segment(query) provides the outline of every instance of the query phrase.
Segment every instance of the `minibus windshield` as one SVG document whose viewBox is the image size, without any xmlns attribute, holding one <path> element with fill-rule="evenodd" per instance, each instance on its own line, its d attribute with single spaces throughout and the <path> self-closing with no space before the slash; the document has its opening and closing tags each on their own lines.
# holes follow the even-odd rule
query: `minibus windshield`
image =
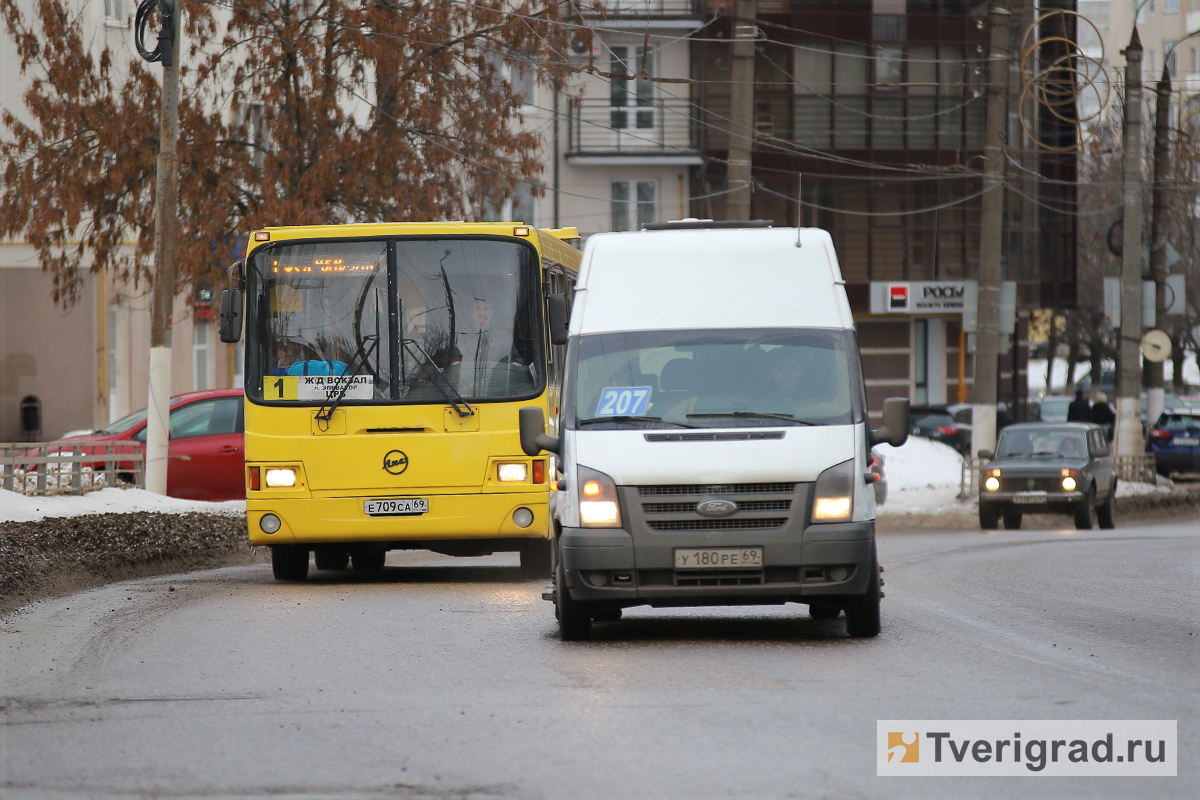
<svg viewBox="0 0 1200 800">
<path fill-rule="evenodd" d="M 578 342 L 574 387 L 574 426 L 584 430 L 631 427 L 767 427 L 851 424 L 861 416 L 861 383 L 857 376 L 857 358 L 850 331 L 822 329 L 730 329 L 617 332 L 581 336 Z"/>
<path fill-rule="evenodd" d="M 404 402 L 441 403 L 455 394 L 468 400 L 498 400 L 535 396 L 545 384 L 537 260 L 534 250 L 519 243 L 475 237 L 426 239 L 413 237 L 390 240 L 326 241 L 279 244 L 254 253 L 248 268 L 248 350 L 247 395 L 256 400 L 319 405 L 345 389 L 342 404 Z M 393 266 L 389 270 L 389 245 L 393 250 Z"/>
</svg>

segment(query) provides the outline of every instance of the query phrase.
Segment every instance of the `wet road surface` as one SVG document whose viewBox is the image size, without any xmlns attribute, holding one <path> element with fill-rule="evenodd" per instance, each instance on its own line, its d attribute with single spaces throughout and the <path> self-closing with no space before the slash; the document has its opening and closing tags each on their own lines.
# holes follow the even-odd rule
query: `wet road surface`
<svg viewBox="0 0 1200 800">
<path fill-rule="evenodd" d="M 515 554 L 456 560 L 427 553 L 391 553 L 386 571 L 373 579 L 314 571 L 306 584 L 276 584 L 267 567 L 244 567 L 134 581 L 30 606 L 0 620 L 0 796 L 13 798 L 148 797 L 512 798 L 619 797 L 1194 797 L 1200 795 L 1196 769 L 1197 691 L 1200 687 L 1200 522 L 1180 522 L 1105 531 L 1048 530 L 887 535 L 879 539 L 885 572 L 884 631 L 874 640 L 849 640 L 842 622 L 814 622 L 803 606 L 627 611 L 624 621 L 597 625 L 593 642 L 558 642 L 551 604 L 540 600 L 541 583 L 520 580 Z M 881 778 L 874 775 L 876 719 L 1178 719 L 1181 773 L 1175 778 Z"/>
</svg>

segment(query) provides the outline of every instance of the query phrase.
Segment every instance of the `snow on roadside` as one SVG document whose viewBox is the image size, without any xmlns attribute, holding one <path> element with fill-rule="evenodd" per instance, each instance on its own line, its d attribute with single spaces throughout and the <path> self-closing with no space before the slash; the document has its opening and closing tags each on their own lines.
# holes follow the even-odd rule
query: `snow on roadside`
<svg viewBox="0 0 1200 800">
<path fill-rule="evenodd" d="M 125 489 L 107 488 L 78 496 L 32 497 L 0 489 L 0 522 L 29 522 L 51 517 L 71 517 L 94 514 L 147 512 L 172 514 L 201 513 L 236 516 L 246 512 L 246 501 L 208 502 L 167 497 L 141 489 Z"/>
<path fill-rule="evenodd" d="M 886 504 L 878 510 L 880 516 L 935 513 L 945 510 L 971 509 L 971 502 L 957 500 L 961 482 L 962 458 L 952 447 L 923 438 L 910 436 L 907 442 L 898 448 L 883 443 L 875 448 L 885 459 L 885 472 L 888 482 L 888 496 Z"/>
</svg>

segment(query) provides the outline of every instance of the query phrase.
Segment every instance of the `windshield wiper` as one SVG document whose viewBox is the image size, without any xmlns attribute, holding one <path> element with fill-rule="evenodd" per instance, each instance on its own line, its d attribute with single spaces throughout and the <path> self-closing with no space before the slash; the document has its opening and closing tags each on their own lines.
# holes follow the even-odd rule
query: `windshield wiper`
<svg viewBox="0 0 1200 800">
<path fill-rule="evenodd" d="M 358 377 L 360 371 L 364 369 L 379 342 L 379 335 L 372 334 L 363 337 L 355 354 L 347 370 L 340 375 L 335 377 L 341 384 L 340 390 L 331 403 L 326 398 L 327 407 L 324 403 L 315 418 L 319 421 L 328 423 L 353 382 L 353 378 Z M 370 347 L 364 352 L 364 347 L 370 341 Z M 354 366 L 357 360 L 358 365 Z"/>
<path fill-rule="evenodd" d="M 581 419 L 577 421 L 577 425 L 584 425 L 601 422 L 613 422 L 646 421 L 666 424 L 684 428 L 692 428 L 697 427 L 685 423 L 668 420 L 664 420 L 660 417 L 655 416 L 635 415 L 613 415 L 611 416 L 604 416 Z"/>
<path fill-rule="evenodd" d="M 401 345 L 409 354 L 414 355 L 408 349 L 410 344 L 416 347 L 419 352 L 425 357 L 426 361 L 434 369 L 431 382 L 439 391 L 459 416 L 466 417 L 475 414 L 474 410 L 454 387 L 445 377 L 443 370 L 437 365 L 435 361 L 421 346 L 415 339 L 401 339 Z M 421 361 L 414 357 L 417 362 Z"/>
<path fill-rule="evenodd" d="M 798 425 L 813 426 L 821 424 L 812 421 L 797 419 L 792 415 L 788 414 L 747 411 L 740 410 L 729 412 L 688 413 L 686 417 L 727 417 L 725 416 L 768 419 L 776 419 Z"/>
</svg>

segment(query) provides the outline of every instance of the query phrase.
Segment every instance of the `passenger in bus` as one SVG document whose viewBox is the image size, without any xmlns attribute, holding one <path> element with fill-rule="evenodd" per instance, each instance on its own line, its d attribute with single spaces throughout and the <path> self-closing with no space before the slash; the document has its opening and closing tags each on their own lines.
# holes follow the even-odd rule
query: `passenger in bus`
<svg viewBox="0 0 1200 800">
<path fill-rule="evenodd" d="M 276 376 L 323 375 L 323 376 L 344 374 L 348 368 L 347 363 L 341 360 L 319 359 L 306 358 L 306 355 L 311 355 L 311 345 L 293 339 L 285 341 L 276 359 L 276 366 L 270 370 L 269 375 Z"/>
</svg>

